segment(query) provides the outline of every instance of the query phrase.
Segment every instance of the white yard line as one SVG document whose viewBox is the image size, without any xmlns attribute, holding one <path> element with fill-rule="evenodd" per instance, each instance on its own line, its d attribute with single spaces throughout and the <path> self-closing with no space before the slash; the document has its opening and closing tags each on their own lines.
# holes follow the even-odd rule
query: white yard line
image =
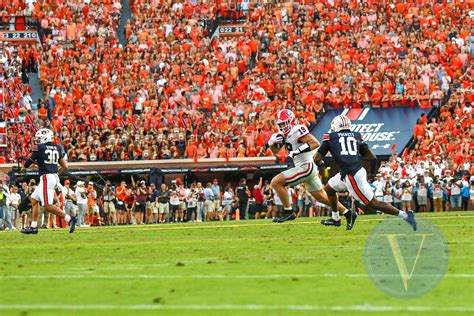
<svg viewBox="0 0 474 316">
<path fill-rule="evenodd" d="M 27 274 L 5 275 L 1 275 L 0 279 L 264 279 L 307 278 L 368 278 L 367 274 L 332 274 L 328 273 L 324 274 L 250 274 L 231 275 L 223 274 L 193 274 L 189 275 L 183 274 L 125 274 L 117 275 L 101 274 L 77 273 L 71 272 L 71 274 Z M 444 278 L 474 278 L 474 274 L 446 274 Z M 389 277 L 400 278 L 400 274 L 388 274 L 384 277 Z M 418 277 L 422 276 L 431 277 L 431 274 L 417 274 Z"/>
<path fill-rule="evenodd" d="M 474 307 L 470 306 L 457 306 L 453 307 L 437 306 L 383 306 L 365 305 L 343 306 L 296 305 L 284 305 L 238 304 L 187 304 L 165 305 L 155 304 L 157 305 L 123 305 L 101 304 L 93 304 L 89 305 L 75 304 L 73 305 L 61 304 L 0 304 L 0 310 L 67 310 L 233 310 L 237 311 L 246 310 L 275 310 L 298 311 L 311 311 L 358 312 L 457 312 L 470 313 L 474 312 Z"/>
</svg>

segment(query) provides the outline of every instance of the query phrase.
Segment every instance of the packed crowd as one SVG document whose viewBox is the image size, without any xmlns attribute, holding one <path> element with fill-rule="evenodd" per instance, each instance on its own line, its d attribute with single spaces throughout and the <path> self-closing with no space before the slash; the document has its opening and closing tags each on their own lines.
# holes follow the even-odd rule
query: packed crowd
<svg viewBox="0 0 474 316">
<path fill-rule="evenodd" d="M 34 2 L 37 0 L 0 0 L 0 10 L 1 22 L 10 22 L 11 19 L 17 16 L 31 16 L 33 12 L 34 8 Z"/>
<path fill-rule="evenodd" d="M 379 171 L 372 183 L 376 198 L 393 204 L 401 210 L 414 209 L 420 212 L 437 212 L 457 210 L 466 210 L 474 208 L 474 163 L 468 161 L 457 165 L 451 157 L 445 159 L 440 156 L 432 156 L 428 154 L 424 160 L 408 161 L 393 157 L 387 162 L 382 164 Z"/>
<path fill-rule="evenodd" d="M 7 126 L 7 148 L 1 150 L 0 163 L 16 161 L 17 157 L 25 154 L 28 147 L 24 145 L 24 142 L 29 143 L 31 131 L 38 127 L 39 125 L 34 112 L 33 101 L 30 95 L 32 89 L 28 84 L 29 80 L 28 73 L 37 71 L 38 51 L 36 46 L 29 45 L 16 47 L 0 41 L 0 122 L 6 122 Z"/>
<path fill-rule="evenodd" d="M 66 0 L 58 3 L 42 0 L 35 2 L 34 9 L 44 30 L 44 44 L 39 57 L 42 84 L 48 99 L 39 105 L 39 122 L 53 128 L 64 143 L 71 161 L 152 159 L 261 156 L 270 155 L 265 146 L 273 127 L 269 120 L 282 107 L 291 107 L 305 124 L 311 124 L 328 107 L 401 106 L 438 106 L 450 96 L 454 88 L 463 88 L 464 98 L 472 97 L 473 69 L 470 64 L 474 52 L 473 19 L 469 13 L 472 9 L 467 2 L 445 3 L 424 1 L 410 4 L 400 1 L 369 2 L 341 1 L 307 4 L 277 1 L 253 1 L 240 4 L 248 13 L 243 36 L 210 38 L 201 21 L 212 18 L 219 7 L 203 1 L 173 1 L 131 0 L 133 20 L 127 22 L 124 30 L 127 43 L 124 47 L 118 42 L 116 30 L 122 8 L 120 1 L 96 0 L 88 4 L 75 0 Z"/>
</svg>

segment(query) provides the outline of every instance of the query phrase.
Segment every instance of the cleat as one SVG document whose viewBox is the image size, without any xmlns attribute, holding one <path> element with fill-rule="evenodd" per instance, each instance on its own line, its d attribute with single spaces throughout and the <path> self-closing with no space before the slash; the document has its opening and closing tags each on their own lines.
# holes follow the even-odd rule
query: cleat
<svg viewBox="0 0 474 316">
<path fill-rule="evenodd" d="M 73 233 L 75 230 L 77 221 L 77 217 L 75 216 L 71 216 L 70 223 L 69 221 L 70 227 L 69 233 Z"/>
<path fill-rule="evenodd" d="M 26 227 L 28 228 L 23 228 L 21 231 L 21 233 L 26 234 L 37 234 L 38 232 L 38 228 L 36 227 L 34 228 L 30 227 Z"/>
<path fill-rule="evenodd" d="M 291 221 L 295 219 L 296 219 L 296 214 L 292 211 L 289 213 L 287 213 L 280 217 L 273 219 L 273 222 L 278 223 L 282 223 L 287 221 Z"/>
<path fill-rule="evenodd" d="M 406 212 L 408 217 L 404 220 L 412 226 L 414 231 L 418 230 L 417 229 L 417 224 L 415 219 L 414 212 L 412 211 L 408 211 Z"/>
<path fill-rule="evenodd" d="M 355 211 L 350 210 L 350 211 L 345 214 L 344 215 L 346 219 L 347 223 L 346 230 L 351 230 L 353 227 L 355 223 L 356 219 L 358 215 Z"/>
<path fill-rule="evenodd" d="M 320 223 L 325 226 L 334 226 L 338 227 L 341 226 L 341 220 L 336 220 L 332 218 L 328 218 L 330 219 L 321 220 Z"/>
</svg>

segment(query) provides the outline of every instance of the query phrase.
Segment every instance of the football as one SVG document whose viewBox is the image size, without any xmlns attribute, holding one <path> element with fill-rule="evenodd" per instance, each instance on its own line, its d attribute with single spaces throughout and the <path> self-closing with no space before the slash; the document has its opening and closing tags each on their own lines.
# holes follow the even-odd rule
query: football
<svg viewBox="0 0 474 316">
<path fill-rule="evenodd" d="M 278 149 L 282 149 L 280 148 L 284 147 L 284 142 L 278 142 L 280 143 L 275 143 L 273 146 Z"/>
</svg>

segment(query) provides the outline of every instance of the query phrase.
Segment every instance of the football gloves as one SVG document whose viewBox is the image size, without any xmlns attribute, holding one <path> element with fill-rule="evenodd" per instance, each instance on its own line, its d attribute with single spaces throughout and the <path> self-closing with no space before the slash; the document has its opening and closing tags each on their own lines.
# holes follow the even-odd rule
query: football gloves
<svg viewBox="0 0 474 316">
<path fill-rule="evenodd" d="M 284 142 L 284 136 L 282 134 L 278 133 L 274 133 L 269 140 L 268 143 L 269 146 L 272 146 L 276 144 L 280 144 Z"/>
</svg>

